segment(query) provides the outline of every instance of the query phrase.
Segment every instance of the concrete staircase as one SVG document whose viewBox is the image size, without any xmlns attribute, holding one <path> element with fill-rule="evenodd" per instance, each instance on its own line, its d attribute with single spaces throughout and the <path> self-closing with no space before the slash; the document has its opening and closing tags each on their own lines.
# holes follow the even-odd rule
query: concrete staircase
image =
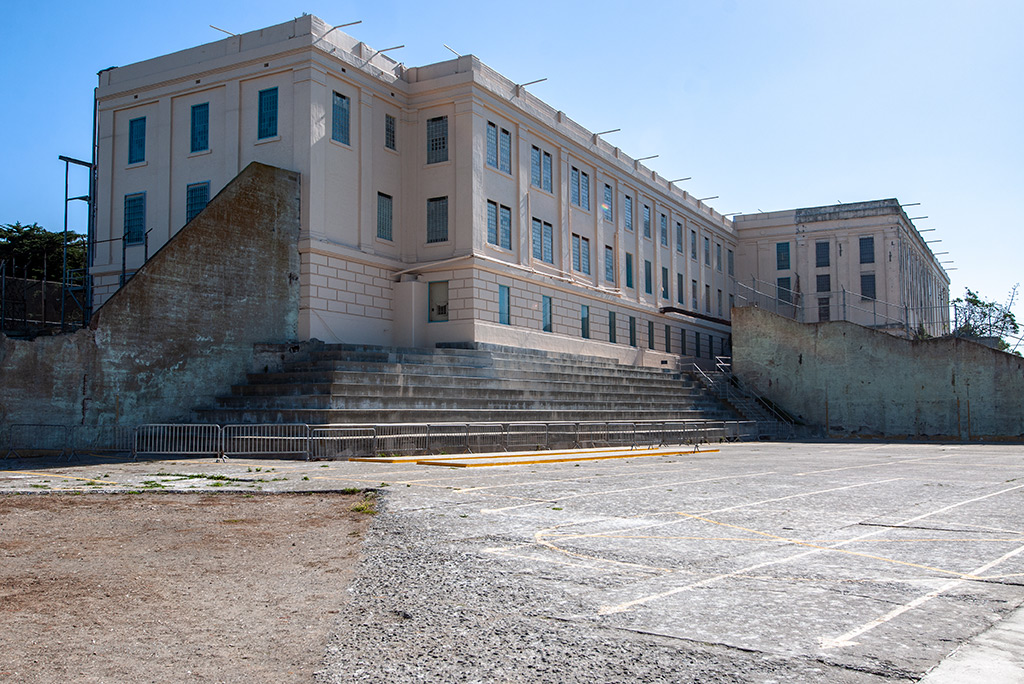
<svg viewBox="0 0 1024 684">
<path fill-rule="evenodd" d="M 687 374 L 658 369 L 622 365 L 607 359 L 492 346 L 426 349 L 391 348 L 365 345 L 310 345 L 275 368 L 247 375 L 247 384 L 233 386 L 230 395 L 219 397 L 215 406 L 195 410 L 198 421 L 214 423 L 305 423 L 310 425 L 460 422 L 699 420 L 739 420 L 739 416 Z"/>
</svg>

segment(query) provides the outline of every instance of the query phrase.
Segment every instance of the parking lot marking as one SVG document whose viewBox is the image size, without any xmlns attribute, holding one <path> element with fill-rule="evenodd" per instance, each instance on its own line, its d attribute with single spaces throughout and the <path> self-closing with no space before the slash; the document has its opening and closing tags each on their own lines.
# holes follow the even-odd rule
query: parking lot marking
<svg viewBox="0 0 1024 684">
<path fill-rule="evenodd" d="M 95 482 L 105 484 L 112 484 L 117 485 L 118 483 L 107 480 L 94 479 L 90 478 L 63 475 L 51 473 L 43 473 L 31 471 L 7 471 L 9 472 L 51 478 L 57 478 L 73 480 L 78 480 L 90 482 Z"/>
</svg>

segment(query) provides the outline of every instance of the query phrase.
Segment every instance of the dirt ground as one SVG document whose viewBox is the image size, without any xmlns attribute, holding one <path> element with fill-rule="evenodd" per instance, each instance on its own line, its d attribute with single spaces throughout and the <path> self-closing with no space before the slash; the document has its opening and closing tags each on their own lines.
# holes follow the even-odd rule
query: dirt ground
<svg viewBox="0 0 1024 684">
<path fill-rule="evenodd" d="M 150 494 L 0 495 L 0 682 L 307 682 L 320 667 L 330 628 L 348 605 L 346 592 L 370 516 L 350 510 L 364 497 L 329 493 L 259 495 L 226 493 L 206 494 Z"/>
</svg>

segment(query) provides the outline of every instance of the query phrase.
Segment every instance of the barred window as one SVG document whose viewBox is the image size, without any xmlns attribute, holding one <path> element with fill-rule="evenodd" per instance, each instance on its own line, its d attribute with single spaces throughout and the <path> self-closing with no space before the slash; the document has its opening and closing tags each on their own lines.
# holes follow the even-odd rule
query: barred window
<svg viewBox="0 0 1024 684">
<path fill-rule="evenodd" d="M 609 340 L 610 343 L 616 343 L 616 315 L 614 311 L 609 311 L 608 314 Z"/>
<path fill-rule="evenodd" d="M 498 245 L 498 204 L 489 200 L 487 203 L 487 243 Z"/>
<path fill-rule="evenodd" d="M 779 277 L 777 280 L 777 299 L 783 302 L 792 303 L 793 300 L 791 286 L 791 277 Z"/>
<path fill-rule="evenodd" d="M 552 155 L 544 151 L 543 158 L 543 181 L 542 186 L 545 191 L 552 192 L 553 186 Z"/>
<path fill-rule="evenodd" d="M 821 274 L 816 276 L 816 292 L 831 292 L 830 274 Z"/>
<path fill-rule="evenodd" d="M 580 206 L 580 193 L 579 188 L 580 176 L 580 172 L 576 167 L 572 167 L 570 175 L 570 200 L 573 205 Z"/>
<path fill-rule="evenodd" d="M 501 129 L 499 139 L 499 169 L 506 173 L 511 173 L 511 133 L 505 129 Z"/>
<path fill-rule="evenodd" d="M 448 117 L 446 116 L 432 118 L 427 120 L 427 163 L 430 164 L 448 161 Z"/>
<path fill-rule="evenodd" d="M 589 239 L 573 233 L 572 238 L 572 261 L 573 269 L 588 275 L 590 274 L 590 262 Z"/>
<path fill-rule="evenodd" d="M 542 295 L 542 328 L 544 332 L 552 332 L 552 301 L 550 296 Z"/>
<path fill-rule="evenodd" d="M 190 149 L 192 153 L 209 150 L 209 103 L 195 104 L 191 108 Z"/>
<path fill-rule="evenodd" d="M 602 205 L 603 216 L 606 222 L 611 222 L 613 218 L 612 202 L 613 200 L 613 192 L 611 186 L 605 183 L 604 188 L 604 201 Z"/>
<path fill-rule="evenodd" d="M 541 150 L 535 146 L 531 148 L 531 184 L 535 187 L 541 187 L 542 179 L 542 155 Z"/>
<path fill-rule="evenodd" d="M 501 206 L 499 210 L 499 219 L 500 217 L 499 227 L 500 231 L 499 236 L 499 246 L 511 251 L 511 209 L 506 206 Z"/>
<path fill-rule="evenodd" d="M 263 139 L 277 136 L 278 132 L 278 90 L 276 87 L 259 91 L 258 96 L 258 139 Z"/>
<path fill-rule="evenodd" d="M 498 285 L 499 293 L 499 323 L 505 325 L 510 325 L 510 291 L 508 286 L 502 285 Z"/>
<path fill-rule="evenodd" d="M 874 246 L 874 236 L 868 236 L 859 238 L 860 256 L 860 264 L 868 264 L 875 263 Z"/>
<path fill-rule="evenodd" d="M 396 118 L 389 114 L 385 114 L 385 148 L 392 150 L 396 150 Z"/>
<path fill-rule="evenodd" d="M 605 280 L 610 283 L 614 284 L 615 280 L 614 265 L 614 250 L 612 246 L 606 245 L 605 254 Z"/>
<path fill-rule="evenodd" d="M 777 270 L 786 270 L 790 269 L 790 246 L 788 242 L 781 242 L 776 244 Z"/>
<path fill-rule="evenodd" d="M 670 298 L 669 272 L 667 267 L 662 267 L 661 272 L 662 298 L 666 300 Z"/>
<path fill-rule="evenodd" d="M 655 337 L 654 328 L 654 321 L 648 321 L 648 348 L 653 350 L 655 348 L 655 344 L 654 335 Z"/>
<path fill-rule="evenodd" d="M 205 208 L 209 201 L 210 193 L 210 182 L 203 182 L 188 185 L 186 189 L 186 223 L 189 222 Z"/>
<path fill-rule="evenodd" d="M 590 200 L 589 189 L 590 191 L 589 177 L 587 173 L 580 171 L 580 193 L 581 207 L 587 210 L 590 210 Z"/>
<path fill-rule="evenodd" d="M 549 263 L 553 263 L 553 229 L 552 225 L 535 218 L 532 221 L 532 233 L 531 237 L 533 258 Z"/>
<path fill-rule="evenodd" d="M 827 241 L 818 241 L 815 243 L 816 261 L 816 267 L 826 267 L 830 266 L 830 243 Z"/>
<path fill-rule="evenodd" d="M 716 268 L 720 273 L 722 270 L 722 243 L 716 243 L 715 248 L 716 264 Z"/>
<path fill-rule="evenodd" d="M 651 238 L 651 207 L 645 204 L 643 207 L 643 234 L 645 238 Z"/>
<path fill-rule="evenodd" d="M 660 242 L 662 246 L 669 246 L 668 237 L 668 222 L 666 214 L 660 214 Z"/>
<path fill-rule="evenodd" d="M 636 337 L 636 320 L 634 316 L 630 316 L 628 328 L 629 332 L 629 342 L 630 346 L 635 347 L 637 346 Z"/>
<path fill-rule="evenodd" d="M 691 230 L 690 235 L 690 258 L 696 261 L 697 257 L 697 233 L 695 230 Z"/>
<path fill-rule="evenodd" d="M 448 241 L 448 197 L 429 198 L 427 202 L 427 243 L 434 243 Z"/>
<path fill-rule="evenodd" d="M 487 165 L 497 168 L 498 164 L 498 129 L 495 123 L 488 122 L 487 127 L 486 149 L 487 155 Z"/>
<path fill-rule="evenodd" d="M 727 271 L 729 276 L 734 276 L 734 253 L 731 249 L 727 251 Z"/>
<path fill-rule="evenodd" d="M 644 260 L 645 292 L 648 294 L 653 294 L 653 282 L 652 263 L 648 260 Z"/>
<path fill-rule="evenodd" d="M 348 145 L 350 142 L 350 99 L 334 91 L 332 103 L 332 139 L 337 142 Z"/>
<path fill-rule="evenodd" d="M 678 253 L 682 254 L 684 249 L 683 242 L 683 227 L 681 223 L 677 222 L 675 228 L 676 236 L 675 234 L 676 250 Z"/>
<path fill-rule="evenodd" d="M 628 231 L 633 231 L 634 227 L 633 204 L 633 198 L 628 195 L 624 195 L 624 214 L 625 229 Z"/>
<path fill-rule="evenodd" d="M 861 283 L 861 290 L 862 298 L 869 299 L 876 299 L 876 282 L 874 273 L 863 273 L 860 275 Z"/>
<path fill-rule="evenodd" d="M 634 286 L 633 257 L 631 253 L 626 253 L 625 268 L 626 287 L 632 289 Z"/>
<path fill-rule="evenodd" d="M 126 244 L 139 244 L 144 241 L 145 233 L 145 193 L 137 193 L 124 196 L 124 240 Z"/>
<path fill-rule="evenodd" d="M 146 117 L 142 117 L 129 120 L 128 161 L 129 164 L 140 163 L 146 160 L 145 159 Z"/>
<path fill-rule="evenodd" d="M 378 193 L 377 232 L 377 237 L 382 240 L 393 241 L 393 198 L 389 195 L 382 193 Z"/>
<path fill-rule="evenodd" d="M 581 305 L 581 335 L 583 339 L 590 339 L 590 313 L 588 305 Z"/>
<path fill-rule="evenodd" d="M 707 236 L 704 239 L 704 261 L 705 265 L 709 266 L 711 265 L 710 254 L 711 256 L 710 244 L 710 240 Z"/>
<path fill-rule="evenodd" d="M 684 282 L 682 273 L 677 273 L 677 302 L 681 305 L 685 305 Z"/>
</svg>

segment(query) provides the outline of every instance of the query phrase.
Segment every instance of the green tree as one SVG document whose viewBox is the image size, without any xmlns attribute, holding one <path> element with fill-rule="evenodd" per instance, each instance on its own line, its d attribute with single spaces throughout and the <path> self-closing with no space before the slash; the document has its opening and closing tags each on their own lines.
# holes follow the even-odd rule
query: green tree
<svg viewBox="0 0 1024 684">
<path fill-rule="evenodd" d="M 26 274 L 28 278 L 39 279 L 44 277 L 51 281 L 62 281 L 64 233 L 49 231 L 37 224 L 25 225 L 16 223 L 0 225 L 0 262 L 7 262 L 7 275 L 21 277 Z M 68 232 L 68 246 L 67 265 L 70 270 L 85 268 L 86 248 L 85 236 Z"/>
<path fill-rule="evenodd" d="M 966 296 L 954 300 L 955 312 L 955 325 L 954 334 L 959 336 L 985 338 L 998 338 L 998 349 L 1007 350 L 1011 347 L 1004 338 L 1019 336 L 1020 329 L 1012 309 L 1019 286 L 1015 284 L 1009 293 L 1006 304 L 983 300 L 980 295 L 966 287 Z"/>
</svg>

